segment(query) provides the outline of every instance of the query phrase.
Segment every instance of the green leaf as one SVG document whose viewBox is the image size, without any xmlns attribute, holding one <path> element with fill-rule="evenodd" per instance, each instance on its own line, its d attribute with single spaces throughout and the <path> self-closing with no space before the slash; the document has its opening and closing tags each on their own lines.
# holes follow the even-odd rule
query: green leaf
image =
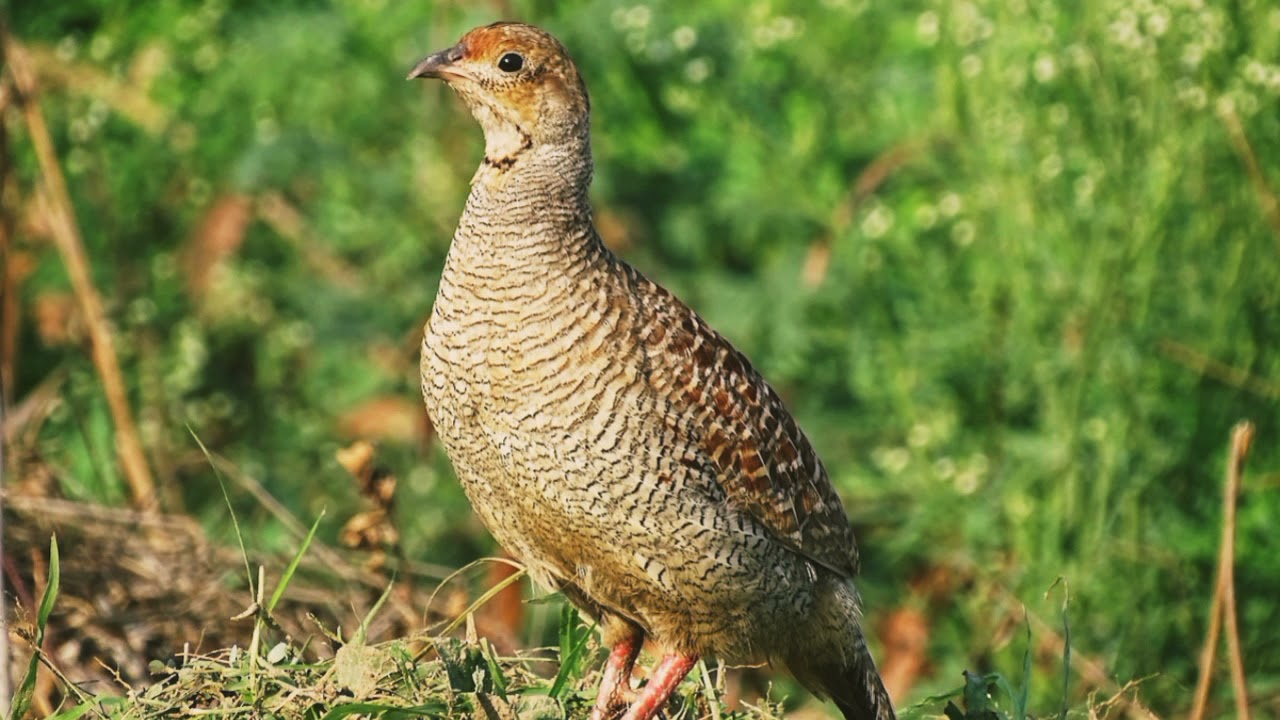
<svg viewBox="0 0 1280 720">
<path fill-rule="evenodd" d="M 315 520 L 302 544 L 283 574 L 266 607 L 268 614 L 275 609 L 297 569 L 303 556 L 308 549 L 313 540 L 319 524 L 325 515 L 327 511 L 323 508 Z"/>
<path fill-rule="evenodd" d="M 469 657 L 463 642 L 456 638 L 449 637 L 436 640 L 432 643 L 442 664 L 445 669 L 450 688 L 455 692 L 468 693 L 477 691 L 474 681 L 473 667 L 469 662 Z"/>
<path fill-rule="evenodd" d="M 362 620 L 359 626 L 356 634 L 352 642 L 358 644 L 364 644 L 367 636 L 367 629 L 372 620 L 380 610 L 388 598 L 394 586 L 394 580 L 391 580 L 382 594 Z"/>
<path fill-rule="evenodd" d="M 187 430 L 198 445 L 210 466 L 213 470 L 231 519 L 244 565 L 251 599 L 255 600 L 259 597 L 254 583 L 255 577 L 251 567 L 241 528 L 222 474 L 219 470 L 212 454 L 189 424 Z"/>
<path fill-rule="evenodd" d="M 51 541 L 48 574 L 48 584 L 42 599 L 38 614 L 38 635 L 42 639 L 57 596 L 60 584 L 60 562 L 56 536 L 52 536 Z"/>
<path fill-rule="evenodd" d="M 96 703 L 92 702 L 84 702 L 72 708 L 54 715 L 50 716 L 49 720 L 76 720 L 96 708 Z"/>
<path fill-rule="evenodd" d="M 499 663 L 492 645 L 486 639 L 481 638 L 481 647 L 485 660 L 487 664 L 493 688 L 493 692 L 505 700 L 507 697 L 507 681 Z"/>
<path fill-rule="evenodd" d="M 1025 720 L 1029 697 L 1032 667 L 1032 639 L 1030 621 L 1024 609 L 1024 622 L 1026 630 L 1026 646 L 1024 650 L 1022 673 L 1022 686 L 1015 700 L 1015 720 Z"/>
<path fill-rule="evenodd" d="M 994 707 L 990 696 L 994 688 L 1003 682 L 1003 678 L 997 674 L 985 675 L 964 671 L 965 685 L 963 693 L 965 708 L 964 717 L 968 720 L 998 720 L 1005 716 L 999 710 Z"/>
<path fill-rule="evenodd" d="M 13 697 L 9 716 L 10 720 L 21 720 L 29 710 L 36 681 L 45 634 L 46 626 L 57 596 L 60 582 L 60 564 L 56 536 L 52 536 L 51 541 L 48 571 L 48 581 L 37 614 L 37 630 L 32 655 L 25 673 Z"/>
<path fill-rule="evenodd" d="M 556 677 L 548 693 L 550 697 L 558 699 L 571 678 L 578 675 L 581 657 L 587 641 L 595 629 L 595 623 L 580 634 L 575 633 L 575 628 L 579 627 L 577 610 L 567 603 L 562 610 L 560 631 L 561 665 Z"/>
</svg>

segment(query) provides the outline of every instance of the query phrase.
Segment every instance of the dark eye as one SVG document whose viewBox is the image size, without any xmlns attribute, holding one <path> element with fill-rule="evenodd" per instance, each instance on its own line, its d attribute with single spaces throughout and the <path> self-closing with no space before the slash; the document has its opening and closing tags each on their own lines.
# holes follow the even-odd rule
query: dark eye
<svg viewBox="0 0 1280 720">
<path fill-rule="evenodd" d="M 498 66 L 502 71 L 510 73 L 518 71 L 524 66 L 524 58 L 519 53 L 510 52 L 503 55 L 498 62 Z"/>
</svg>

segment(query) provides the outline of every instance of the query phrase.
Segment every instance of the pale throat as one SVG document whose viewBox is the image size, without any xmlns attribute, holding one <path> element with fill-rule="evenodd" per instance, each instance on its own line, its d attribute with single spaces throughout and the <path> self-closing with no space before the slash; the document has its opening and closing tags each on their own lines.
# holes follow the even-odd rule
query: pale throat
<svg viewBox="0 0 1280 720">
<path fill-rule="evenodd" d="M 529 133 L 515 122 L 494 111 L 486 105 L 480 104 L 472 107 L 473 114 L 482 126 L 485 139 L 485 164 L 507 170 L 517 159 L 519 155 L 532 148 L 533 140 Z"/>
</svg>

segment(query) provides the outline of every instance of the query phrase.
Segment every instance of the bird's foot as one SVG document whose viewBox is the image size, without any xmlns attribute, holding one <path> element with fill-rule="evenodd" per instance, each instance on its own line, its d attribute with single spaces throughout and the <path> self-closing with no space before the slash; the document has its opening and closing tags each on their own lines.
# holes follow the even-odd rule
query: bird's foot
<svg viewBox="0 0 1280 720">
<path fill-rule="evenodd" d="M 630 682 L 635 662 L 643 643 L 642 636 L 631 636 L 615 645 L 608 659 L 595 706 L 591 715 L 591 720 L 609 720 L 615 717 L 635 699 L 636 695 L 630 686 Z"/>
<path fill-rule="evenodd" d="M 623 716 L 621 720 L 651 720 L 667 702 L 672 694 L 697 661 L 698 655 L 672 654 L 664 657 L 635 701 Z"/>
</svg>

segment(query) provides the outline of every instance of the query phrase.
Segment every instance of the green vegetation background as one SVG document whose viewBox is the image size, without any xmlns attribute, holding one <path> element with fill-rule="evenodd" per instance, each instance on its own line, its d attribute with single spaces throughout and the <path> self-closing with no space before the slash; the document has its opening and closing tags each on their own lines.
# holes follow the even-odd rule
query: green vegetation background
<svg viewBox="0 0 1280 720">
<path fill-rule="evenodd" d="M 414 429 L 416 341 L 481 147 L 479 130 L 445 86 L 402 81 L 411 63 L 475 25 L 514 16 L 557 32 L 580 64 L 593 95 L 597 217 L 620 252 L 691 303 L 744 350 L 783 393 L 820 450 L 860 532 L 871 627 L 895 608 L 917 606 L 928 612 L 930 667 L 916 694 L 957 686 L 962 668 L 1019 672 L 1022 648 L 1003 596 L 1053 618 L 1062 599 L 1043 595 L 1060 575 L 1070 583 L 1073 648 L 1101 661 L 1119 681 L 1150 676 L 1141 694 L 1160 713 L 1185 712 L 1211 595 L 1228 429 L 1241 417 L 1260 427 L 1240 512 L 1237 582 L 1245 660 L 1254 694 L 1273 709 L 1280 694 L 1280 557 L 1275 553 L 1280 471 L 1280 225 L 1268 224 L 1266 183 L 1280 185 L 1280 7 L 1260 0 L 873 2 L 862 0 L 444 3 L 377 0 L 248 2 L 62 0 L 10 4 L 12 30 L 68 72 L 43 79 L 43 99 L 99 284 L 120 335 L 121 356 L 170 508 L 197 514 L 215 534 L 230 531 L 220 493 L 185 427 L 254 476 L 304 519 L 356 499 L 333 453 L 358 433 L 379 439 L 382 460 L 400 475 L 399 522 L 410 557 L 454 566 L 493 551 L 435 445 L 425 449 Z M 113 458 L 111 424 L 88 354 L 39 321 L 69 285 L 57 256 L 43 241 L 19 238 L 39 261 L 24 287 L 15 399 L 56 371 L 68 372 L 67 401 L 43 429 L 39 447 L 72 497 L 124 504 L 128 493 Z M 261 508 L 244 501 L 250 543 L 287 546 L 286 537 Z M 36 164 L 19 125 L 9 117 L 20 180 L 30 189 Z M 1032 696 L 1052 699 L 1059 685 L 1047 665 Z M 953 584 L 926 600 L 919 588 L 941 572 Z M 335 536 L 341 513 L 321 531 Z"/>
</svg>

